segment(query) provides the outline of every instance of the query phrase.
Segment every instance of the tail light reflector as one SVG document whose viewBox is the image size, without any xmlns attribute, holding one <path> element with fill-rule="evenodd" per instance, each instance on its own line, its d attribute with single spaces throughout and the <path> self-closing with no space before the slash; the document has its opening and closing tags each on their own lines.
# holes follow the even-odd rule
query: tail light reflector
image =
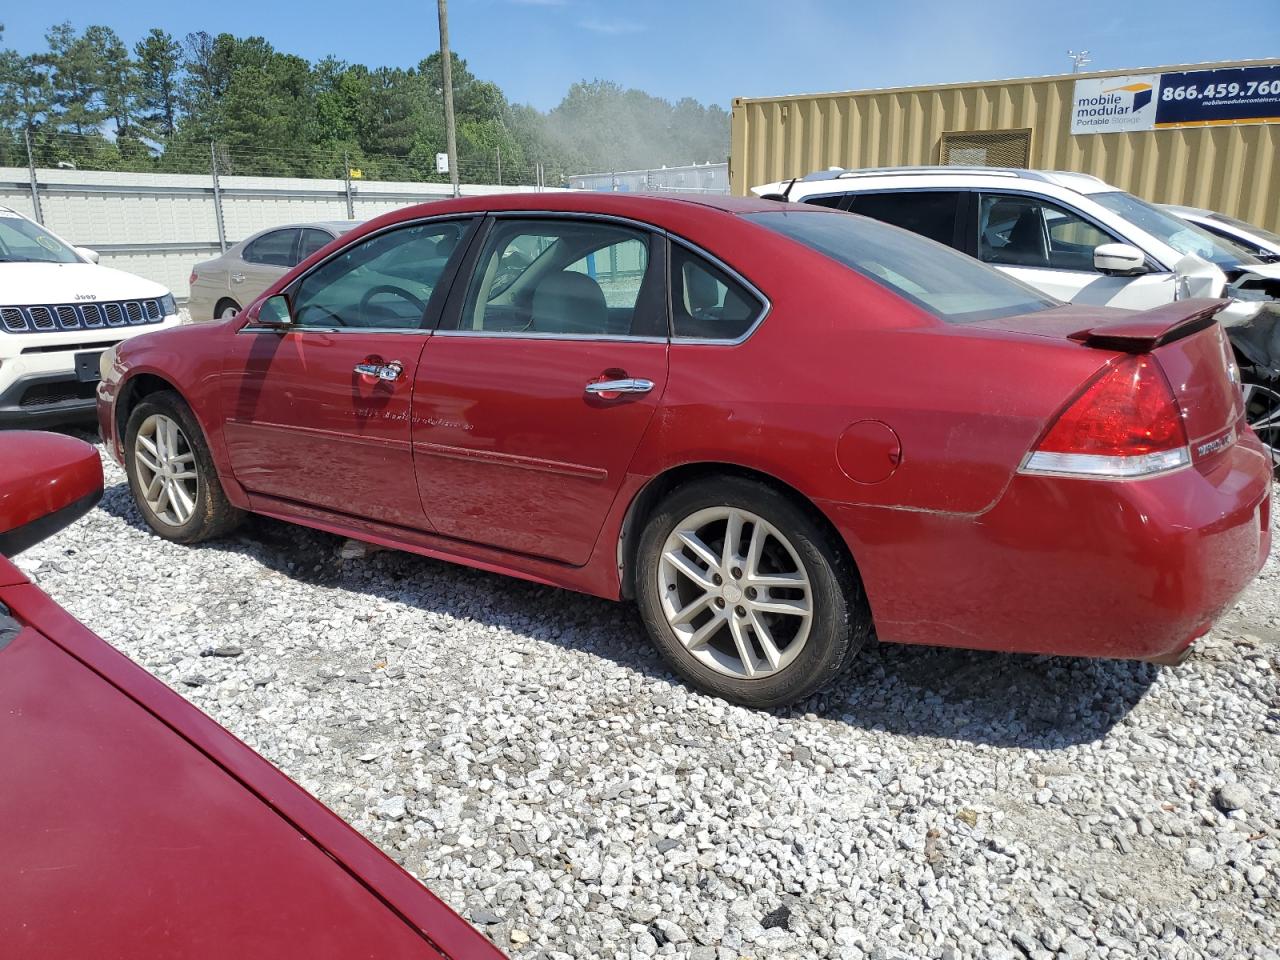
<svg viewBox="0 0 1280 960">
<path fill-rule="evenodd" d="M 1079 475 L 1117 479 L 1147 476 L 1189 465 L 1192 456 L 1178 401 L 1157 361 L 1149 355 L 1126 356 L 1102 371 L 1058 417 L 1020 468 L 1022 473 Z"/>
<path fill-rule="evenodd" d="M 193 269 L 190 275 L 189 279 L 189 283 L 194 284 L 198 279 L 198 275 L 197 271 Z"/>
</svg>

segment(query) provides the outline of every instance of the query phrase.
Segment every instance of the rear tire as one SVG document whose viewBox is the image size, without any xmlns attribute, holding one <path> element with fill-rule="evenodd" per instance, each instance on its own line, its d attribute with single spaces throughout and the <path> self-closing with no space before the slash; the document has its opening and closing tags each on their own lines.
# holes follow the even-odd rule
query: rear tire
<svg viewBox="0 0 1280 960">
<path fill-rule="evenodd" d="M 216 305 L 213 312 L 213 320 L 226 320 L 234 318 L 242 308 L 235 300 L 229 298 L 225 298 Z"/>
<path fill-rule="evenodd" d="M 188 544 L 224 535 L 239 525 L 246 515 L 227 500 L 199 425 L 185 401 L 174 391 L 161 391 L 148 395 L 130 412 L 125 431 L 125 466 L 132 495 L 145 521 L 157 535 L 174 542 Z"/>
<path fill-rule="evenodd" d="M 1242 370 L 1242 388 L 1244 396 L 1246 419 L 1270 454 L 1274 470 L 1280 470 L 1280 380 L 1266 378 L 1253 369 Z"/>
<path fill-rule="evenodd" d="M 675 671 L 698 689 L 755 709 L 790 705 L 829 684 L 848 664 L 871 633 L 871 618 L 856 570 L 827 530 L 790 498 L 764 483 L 741 477 L 725 476 L 695 481 L 673 491 L 651 514 L 640 537 L 635 572 L 638 607 L 651 639 Z"/>
</svg>

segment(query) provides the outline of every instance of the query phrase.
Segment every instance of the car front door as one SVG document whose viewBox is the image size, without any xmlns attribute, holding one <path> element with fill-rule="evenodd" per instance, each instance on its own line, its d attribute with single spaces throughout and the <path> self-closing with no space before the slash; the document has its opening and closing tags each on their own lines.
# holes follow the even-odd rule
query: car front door
<svg viewBox="0 0 1280 960">
<path fill-rule="evenodd" d="M 449 219 L 399 225 L 357 240 L 304 275 L 286 290 L 293 322 L 282 333 L 259 326 L 251 319 L 234 338 L 224 377 L 225 437 L 235 479 L 251 493 L 348 515 L 423 529 L 428 528 L 417 491 L 410 440 L 410 414 L 413 379 L 420 354 L 474 220 Z"/>
<path fill-rule="evenodd" d="M 1094 268 L 1093 250 L 1101 244 L 1126 242 L 1074 210 L 1035 195 L 987 193 L 979 194 L 977 233 L 977 255 L 983 260 L 1051 296 L 1074 303 L 1145 309 L 1173 301 L 1174 285 L 1172 272 L 1155 271 L 1134 277 L 1108 276 Z"/>
<path fill-rule="evenodd" d="M 412 437 L 419 485 L 425 511 L 437 532 L 462 540 L 579 565 L 586 562 L 635 452 L 660 400 L 666 383 L 668 342 L 663 240 L 646 230 L 614 221 L 528 215 L 491 218 L 469 266 L 469 282 L 457 284 L 440 327 L 423 352 L 414 388 Z"/>
</svg>

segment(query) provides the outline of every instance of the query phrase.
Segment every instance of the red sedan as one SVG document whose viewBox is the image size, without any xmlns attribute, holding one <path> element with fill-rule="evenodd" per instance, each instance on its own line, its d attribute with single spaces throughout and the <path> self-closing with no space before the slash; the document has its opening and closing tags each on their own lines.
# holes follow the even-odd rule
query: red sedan
<svg viewBox="0 0 1280 960">
<path fill-rule="evenodd" d="M 35 433 L 0 434 L 0 791 L 0 956 L 33 960 L 102 957 L 136 960 L 270 958 L 277 960 L 411 960 L 502 960 L 502 954 L 418 882 L 255 752 L 81 625 L 5 559 L 81 516 L 98 501 L 103 485 L 101 458 L 92 446 L 65 436 Z"/>
<path fill-rule="evenodd" d="M 105 355 L 99 397 L 100 430 L 127 471 L 142 516 L 161 537 L 191 543 L 231 530 L 247 510 L 398 548 L 610 598 L 635 598 L 653 640 L 680 674 L 701 688 L 751 706 L 795 702 L 834 678 L 873 632 L 883 641 L 1156 660 L 1178 658 L 1260 569 L 1269 549 L 1270 465 L 1242 417 L 1241 394 L 1213 301 L 1184 301 L 1142 314 L 1062 305 L 950 249 L 874 221 L 818 209 L 743 200 L 540 194 L 451 201 L 407 208 L 366 224 L 307 259 L 234 320 L 140 336 Z"/>
</svg>

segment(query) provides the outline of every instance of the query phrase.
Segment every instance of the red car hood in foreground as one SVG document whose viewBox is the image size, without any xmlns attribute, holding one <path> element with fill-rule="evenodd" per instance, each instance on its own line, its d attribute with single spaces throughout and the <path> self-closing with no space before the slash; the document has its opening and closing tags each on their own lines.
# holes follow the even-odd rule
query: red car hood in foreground
<svg viewBox="0 0 1280 960">
<path fill-rule="evenodd" d="M 79 957 L 184 960 L 462 958 L 501 959 L 501 953 L 412 877 L 248 747 L 78 623 L 0 556 L 0 624 L 0 890 L 0 955 L 28 960 Z"/>
</svg>

